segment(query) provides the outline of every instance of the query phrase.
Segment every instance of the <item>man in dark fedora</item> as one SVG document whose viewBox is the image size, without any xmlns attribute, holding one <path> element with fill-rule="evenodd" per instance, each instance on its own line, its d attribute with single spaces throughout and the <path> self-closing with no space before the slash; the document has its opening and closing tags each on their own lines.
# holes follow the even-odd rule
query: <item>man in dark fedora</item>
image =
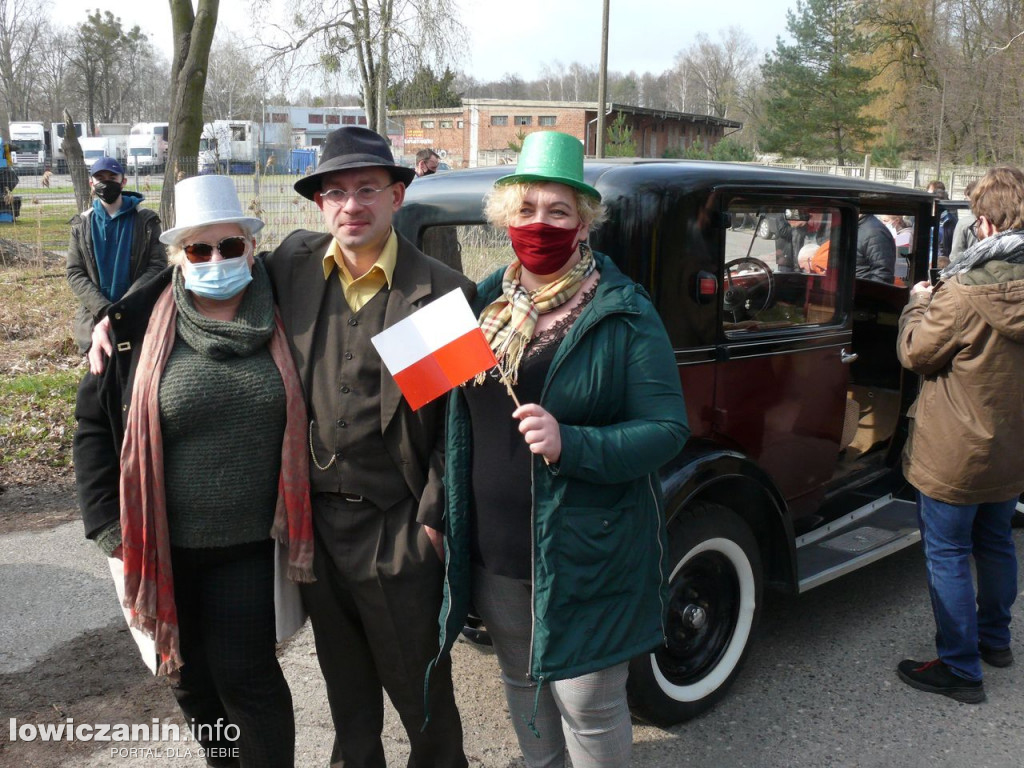
<svg viewBox="0 0 1024 768">
<path fill-rule="evenodd" d="M 475 288 L 467 278 L 422 253 L 392 229 L 392 216 L 401 206 L 415 171 L 396 165 L 385 140 L 373 131 L 352 125 L 329 133 L 316 171 L 294 183 L 296 191 L 319 206 L 329 234 L 293 231 L 266 260 L 308 405 L 310 463 L 315 532 L 314 584 L 303 585 L 336 732 L 331 765 L 354 768 L 386 766 L 381 740 L 384 689 L 400 715 L 410 742 L 409 767 L 465 766 L 461 725 L 452 690 L 450 657 L 439 660 L 430 676 L 429 721 L 425 727 L 425 673 L 436 652 L 443 574 L 442 521 L 443 397 L 413 413 L 371 344 L 373 336 L 457 287 L 472 298 Z"/>
</svg>

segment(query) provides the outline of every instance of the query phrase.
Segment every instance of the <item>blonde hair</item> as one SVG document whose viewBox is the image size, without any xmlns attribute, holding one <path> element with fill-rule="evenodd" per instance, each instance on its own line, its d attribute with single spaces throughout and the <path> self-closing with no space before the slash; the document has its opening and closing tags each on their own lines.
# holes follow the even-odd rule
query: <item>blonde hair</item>
<svg viewBox="0 0 1024 768">
<path fill-rule="evenodd" d="M 989 170 L 976 184 L 970 194 L 970 207 L 976 217 L 984 216 L 998 232 L 1009 230 L 1024 229 L 1024 172 L 1014 166 L 1001 166 Z"/>
<path fill-rule="evenodd" d="M 560 182 L 533 182 L 529 183 L 514 183 L 496 186 L 486 195 L 484 211 L 487 220 L 494 226 L 502 229 L 507 228 L 519 212 L 528 193 L 546 183 L 560 184 Z M 583 224 L 588 226 L 593 230 L 606 220 L 607 212 L 603 204 L 592 197 L 568 185 L 564 185 L 573 192 L 578 214 Z"/>
<path fill-rule="evenodd" d="M 199 226 L 183 230 L 177 237 L 175 242 L 166 246 L 168 265 L 181 266 L 186 260 L 183 246 L 194 242 L 202 237 L 202 233 L 206 230 L 208 226 Z M 251 242 L 255 236 L 246 225 L 240 222 L 229 222 L 238 227 L 244 237 Z"/>
</svg>

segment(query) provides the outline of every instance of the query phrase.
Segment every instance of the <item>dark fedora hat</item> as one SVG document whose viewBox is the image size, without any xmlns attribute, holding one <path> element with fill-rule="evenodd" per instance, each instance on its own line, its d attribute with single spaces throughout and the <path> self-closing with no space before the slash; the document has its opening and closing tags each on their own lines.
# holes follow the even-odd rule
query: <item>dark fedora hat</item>
<svg viewBox="0 0 1024 768">
<path fill-rule="evenodd" d="M 321 187 L 321 176 L 335 172 L 364 167 L 382 167 L 388 171 L 393 181 L 399 181 L 408 186 L 415 176 L 415 170 L 397 165 L 385 139 L 375 132 L 366 128 L 357 126 L 345 126 L 329 133 L 325 140 L 320 161 L 313 173 L 298 180 L 294 185 L 294 189 L 302 196 L 312 200 Z"/>
</svg>

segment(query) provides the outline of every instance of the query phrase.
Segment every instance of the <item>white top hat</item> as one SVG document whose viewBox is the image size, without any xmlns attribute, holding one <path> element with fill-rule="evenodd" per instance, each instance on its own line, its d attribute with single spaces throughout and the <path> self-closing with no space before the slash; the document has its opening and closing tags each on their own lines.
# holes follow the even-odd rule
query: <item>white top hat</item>
<svg viewBox="0 0 1024 768">
<path fill-rule="evenodd" d="M 175 184 L 176 227 L 163 231 L 159 239 L 163 244 L 174 244 L 183 233 L 194 228 L 223 223 L 238 223 L 254 234 L 264 227 L 264 222 L 258 218 L 244 215 L 233 181 L 228 176 L 216 175 L 202 175 L 185 179 Z"/>
</svg>

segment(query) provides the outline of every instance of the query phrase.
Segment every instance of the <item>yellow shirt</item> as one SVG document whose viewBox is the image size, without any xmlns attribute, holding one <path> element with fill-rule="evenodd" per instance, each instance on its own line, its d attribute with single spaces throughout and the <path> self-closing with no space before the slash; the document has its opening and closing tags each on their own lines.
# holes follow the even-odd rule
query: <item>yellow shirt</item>
<svg viewBox="0 0 1024 768">
<path fill-rule="evenodd" d="M 336 267 L 346 301 L 353 312 L 357 312 L 386 285 L 390 288 L 397 259 L 398 241 L 393 228 L 387 241 L 373 266 L 364 275 L 354 279 L 346 265 L 338 243 L 333 239 L 323 258 L 324 279 L 327 280 Z"/>
</svg>

